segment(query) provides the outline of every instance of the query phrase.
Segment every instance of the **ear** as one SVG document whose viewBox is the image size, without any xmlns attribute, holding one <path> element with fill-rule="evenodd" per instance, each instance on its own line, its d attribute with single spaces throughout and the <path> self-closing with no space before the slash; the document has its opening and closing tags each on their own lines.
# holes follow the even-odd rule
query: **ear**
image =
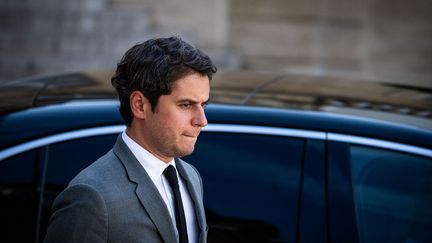
<svg viewBox="0 0 432 243">
<path fill-rule="evenodd" d="M 146 119 L 146 113 L 150 108 L 151 110 L 150 104 L 147 98 L 139 91 L 134 91 L 130 96 L 130 105 L 134 118 L 141 119 Z"/>
</svg>

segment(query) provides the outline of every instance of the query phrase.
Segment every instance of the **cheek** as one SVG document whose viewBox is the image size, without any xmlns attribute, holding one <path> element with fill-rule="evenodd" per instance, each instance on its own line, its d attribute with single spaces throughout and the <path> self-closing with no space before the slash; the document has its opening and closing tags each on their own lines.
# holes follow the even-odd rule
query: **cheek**
<svg viewBox="0 0 432 243">
<path fill-rule="evenodd" d="M 188 112 L 186 111 L 173 111 L 169 114 L 166 114 L 166 116 L 164 120 L 167 125 L 177 130 L 182 130 L 182 129 L 187 127 L 190 122 L 190 116 Z"/>
<path fill-rule="evenodd" d="M 183 127 L 181 124 L 181 121 L 179 117 L 173 116 L 168 116 L 160 119 L 156 120 L 154 126 L 156 126 L 158 131 L 159 132 L 161 137 L 163 137 L 168 140 L 177 140 L 181 133 L 182 133 Z"/>
<path fill-rule="evenodd" d="M 176 140 L 180 138 L 182 134 L 186 132 L 190 132 L 191 126 L 191 116 L 190 111 L 181 110 L 177 107 L 167 107 L 162 112 L 162 110 L 157 114 L 157 118 L 154 125 L 159 127 L 159 132 L 163 133 L 167 138 L 171 139 L 175 138 Z"/>
</svg>

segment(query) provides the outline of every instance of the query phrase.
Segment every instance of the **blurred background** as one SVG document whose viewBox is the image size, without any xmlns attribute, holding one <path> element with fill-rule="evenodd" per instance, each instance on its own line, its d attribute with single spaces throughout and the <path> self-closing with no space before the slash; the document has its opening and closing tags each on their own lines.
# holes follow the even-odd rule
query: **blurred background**
<svg viewBox="0 0 432 243">
<path fill-rule="evenodd" d="M 432 88 L 432 0 L 284 0 L 53 0 L 0 0 L 0 82 L 28 76 L 51 74 L 81 70 L 114 68 L 125 51 L 133 45 L 152 37 L 178 35 L 206 52 L 213 58 L 220 69 L 235 69 L 273 71 L 386 82 Z"/>
</svg>

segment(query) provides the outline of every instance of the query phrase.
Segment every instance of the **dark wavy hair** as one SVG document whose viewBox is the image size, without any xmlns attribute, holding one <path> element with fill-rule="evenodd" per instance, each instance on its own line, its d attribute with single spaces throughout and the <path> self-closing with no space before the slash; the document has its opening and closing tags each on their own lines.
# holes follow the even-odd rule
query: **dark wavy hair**
<svg viewBox="0 0 432 243">
<path fill-rule="evenodd" d="M 117 91 L 120 102 L 120 106 L 119 110 L 127 126 L 131 124 L 133 116 L 130 105 L 130 97 L 131 93 L 137 90 L 141 91 L 151 104 L 152 112 L 156 108 L 160 96 L 170 94 L 175 81 L 193 73 L 198 73 L 202 75 L 207 75 L 210 81 L 217 69 L 213 64 L 211 59 L 204 53 L 177 37 L 173 36 L 174 37 L 151 39 L 141 43 L 137 44 L 128 50 L 118 64 L 116 72 L 111 80 L 112 85 Z"/>
</svg>

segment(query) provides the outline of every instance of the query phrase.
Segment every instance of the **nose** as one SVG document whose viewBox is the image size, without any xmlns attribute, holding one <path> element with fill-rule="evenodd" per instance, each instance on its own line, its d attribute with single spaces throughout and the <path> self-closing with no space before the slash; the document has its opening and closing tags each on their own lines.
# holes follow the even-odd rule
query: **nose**
<svg viewBox="0 0 432 243">
<path fill-rule="evenodd" d="M 199 108 L 198 108 L 195 115 L 194 116 L 193 121 L 192 121 L 194 126 L 203 127 L 205 127 L 208 123 L 205 113 L 204 109 L 205 108 L 201 107 Z"/>
</svg>

